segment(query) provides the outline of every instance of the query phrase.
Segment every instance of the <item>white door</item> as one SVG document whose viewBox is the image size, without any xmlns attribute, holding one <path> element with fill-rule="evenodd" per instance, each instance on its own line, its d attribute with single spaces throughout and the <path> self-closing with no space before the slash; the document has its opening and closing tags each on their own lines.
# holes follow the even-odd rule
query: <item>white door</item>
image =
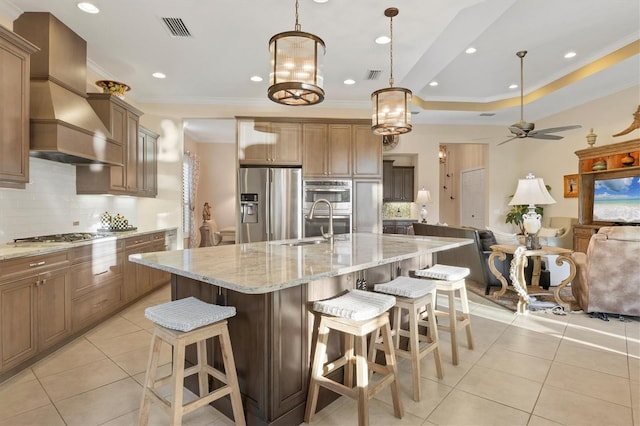
<svg viewBox="0 0 640 426">
<path fill-rule="evenodd" d="M 483 229 L 485 225 L 484 210 L 485 212 L 485 195 L 484 168 L 478 168 L 476 169 L 466 170 L 461 172 L 461 181 L 460 224 L 463 226 L 468 226 Z"/>
</svg>

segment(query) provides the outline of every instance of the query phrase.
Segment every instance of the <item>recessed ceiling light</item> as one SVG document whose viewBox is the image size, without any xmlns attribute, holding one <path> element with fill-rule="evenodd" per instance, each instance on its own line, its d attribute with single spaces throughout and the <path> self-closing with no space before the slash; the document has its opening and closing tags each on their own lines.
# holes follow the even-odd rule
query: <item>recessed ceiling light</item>
<svg viewBox="0 0 640 426">
<path fill-rule="evenodd" d="M 325 3 L 329 1 L 327 0 L 313 0 L 314 2 L 319 3 Z"/>
<path fill-rule="evenodd" d="M 166 76 L 164 73 L 159 72 L 155 72 L 151 75 L 154 77 L 159 79 L 163 79 L 167 77 Z"/>
<path fill-rule="evenodd" d="M 509 87 L 509 89 L 514 89 L 518 88 L 518 85 L 516 84 L 511 84 Z"/>
<path fill-rule="evenodd" d="M 477 49 L 473 47 L 470 47 L 465 50 L 465 53 L 470 54 L 476 53 Z"/>
<path fill-rule="evenodd" d="M 564 55 L 564 59 L 565 58 L 567 59 L 572 58 L 576 56 L 576 52 L 572 51 L 568 52 Z"/>
<path fill-rule="evenodd" d="M 439 83 L 436 81 L 432 81 L 428 84 L 433 87 L 438 86 Z"/>
<path fill-rule="evenodd" d="M 344 79 L 344 84 L 347 85 L 351 85 L 355 84 L 355 81 L 352 79 L 346 79 L 345 81 Z"/>
<path fill-rule="evenodd" d="M 386 36 L 381 36 L 376 38 L 375 41 L 378 44 L 388 44 L 391 40 L 388 36 L 384 35 Z"/>
<path fill-rule="evenodd" d="M 250 78 L 251 81 L 256 82 L 261 82 L 263 80 L 262 77 L 255 75 Z"/>
<path fill-rule="evenodd" d="M 90 14 L 95 14 L 99 13 L 99 9 L 95 4 L 88 2 L 77 2 L 77 7 L 83 11 Z"/>
</svg>

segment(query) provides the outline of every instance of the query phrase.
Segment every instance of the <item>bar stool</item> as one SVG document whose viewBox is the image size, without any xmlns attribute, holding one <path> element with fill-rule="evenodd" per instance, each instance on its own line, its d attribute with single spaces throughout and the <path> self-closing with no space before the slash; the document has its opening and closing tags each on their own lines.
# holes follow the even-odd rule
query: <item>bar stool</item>
<svg viewBox="0 0 640 426">
<path fill-rule="evenodd" d="M 402 276 L 389 282 L 374 285 L 374 291 L 396 296 L 396 302 L 394 310 L 394 323 L 392 331 L 396 356 L 411 359 L 412 364 L 413 398 L 417 402 L 421 400 L 420 372 L 420 360 L 433 351 L 438 379 L 443 379 L 443 371 L 435 314 L 436 282 Z M 374 337 L 376 344 L 370 345 L 369 360 L 373 361 L 382 347 L 378 342 L 379 333 L 375 332 Z M 408 311 L 409 317 L 408 331 L 401 327 L 402 310 Z M 408 350 L 400 349 L 400 336 L 409 337 L 409 345 Z M 427 335 L 421 334 L 419 330 L 420 326 L 427 327 Z M 421 342 L 426 342 L 427 344 L 420 347 Z"/>
<path fill-rule="evenodd" d="M 436 299 L 435 311 L 436 317 L 446 317 L 450 320 L 448 326 L 438 325 L 438 329 L 451 333 L 452 361 L 453 365 L 458 365 L 457 331 L 464 328 L 466 332 L 468 349 L 474 349 L 470 320 L 469 308 L 465 279 L 470 273 L 469 268 L 438 264 L 436 264 L 428 268 L 414 271 L 416 276 L 432 279 L 436 284 L 437 293 L 443 293 L 447 295 L 448 299 L 448 310 L 444 311 L 438 310 Z M 462 313 L 458 315 L 455 304 L 455 297 L 457 291 L 460 299 Z"/>
<path fill-rule="evenodd" d="M 355 289 L 335 298 L 313 302 L 313 310 L 320 314 L 317 338 L 312 364 L 312 368 L 304 420 L 309 423 L 315 413 L 320 386 L 358 401 L 358 425 L 363 426 L 369 424 L 368 401 L 386 386 L 390 384 L 394 409 L 394 415 L 398 418 L 402 418 L 404 413 L 400 398 L 396 360 L 391 338 L 388 310 L 397 303 L 393 296 Z M 385 357 L 385 365 L 367 361 L 367 335 L 381 328 Z M 335 360 L 324 363 L 327 356 L 327 343 L 331 329 L 343 333 L 345 340 L 345 354 Z M 344 384 L 335 381 L 326 376 L 344 366 Z M 369 369 L 382 375 L 381 379 L 371 384 L 369 380 Z M 356 369 L 356 383 L 353 387 L 353 363 Z"/>
<path fill-rule="evenodd" d="M 138 421 L 138 425 L 147 425 L 152 400 L 159 401 L 164 409 L 169 413 L 172 425 L 180 426 L 184 415 L 229 394 L 236 425 L 245 425 L 245 420 L 233 354 L 226 319 L 236 314 L 236 308 L 208 304 L 194 297 L 190 297 L 147 308 L 144 315 L 155 323 Z M 173 358 L 172 373 L 160 379 L 156 378 L 161 345 L 163 341 L 173 346 Z M 218 337 L 223 359 L 224 373 L 207 364 L 206 339 Z M 199 398 L 183 405 L 183 394 L 184 378 L 198 373 L 199 389 Z M 190 368 L 184 369 L 186 345 L 197 344 L 197 364 Z M 168 401 L 156 391 L 166 383 L 171 383 L 172 395 Z M 210 392 L 208 375 L 224 383 L 224 385 Z"/>
</svg>

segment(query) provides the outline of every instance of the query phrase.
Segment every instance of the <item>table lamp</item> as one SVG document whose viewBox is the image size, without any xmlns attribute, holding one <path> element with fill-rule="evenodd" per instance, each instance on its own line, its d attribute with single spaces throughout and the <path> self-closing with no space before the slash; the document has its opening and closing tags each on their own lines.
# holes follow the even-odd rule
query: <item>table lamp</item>
<svg viewBox="0 0 640 426">
<path fill-rule="evenodd" d="M 528 205 L 528 212 L 523 215 L 523 226 L 525 230 L 527 249 L 541 249 L 537 235 L 541 227 L 541 215 L 535 212 L 536 205 L 552 204 L 556 203 L 547 190 L 542 178 L 537 178 L 530 172 L 525 179 L 519 179 L 517 188 L 515 193 L 509 204 L 510 206 L 517 205 Z"/>
<path fill-rule="evenodd" d="M 420 215 L 422 219 L 421 223 L 427 223 L 426 217 L 427 219 L 428 213 L 426 207 L 426 203 L 431 202 L 430 192 L 423 187 L 422 189 L 418 191 L 415 202 L 422 205 Z"/>
</svg>

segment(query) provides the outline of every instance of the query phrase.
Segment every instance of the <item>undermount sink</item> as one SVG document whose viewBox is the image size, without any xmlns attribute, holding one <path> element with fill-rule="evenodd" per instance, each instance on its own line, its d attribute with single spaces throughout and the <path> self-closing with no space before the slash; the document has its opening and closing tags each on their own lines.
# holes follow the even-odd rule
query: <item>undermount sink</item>
<svg viewBox="0 0 640 426">
<path fill-rule="evenodd" d="M 319 240 L 304 240 L 289 242 L 284 242 L 279 244 L 282 245 L 293 247 L 301 246 L 312 245 L 327 243 L 329 241 L 327 240 L 321 240 L 317 239 Z"/>
</svg>

